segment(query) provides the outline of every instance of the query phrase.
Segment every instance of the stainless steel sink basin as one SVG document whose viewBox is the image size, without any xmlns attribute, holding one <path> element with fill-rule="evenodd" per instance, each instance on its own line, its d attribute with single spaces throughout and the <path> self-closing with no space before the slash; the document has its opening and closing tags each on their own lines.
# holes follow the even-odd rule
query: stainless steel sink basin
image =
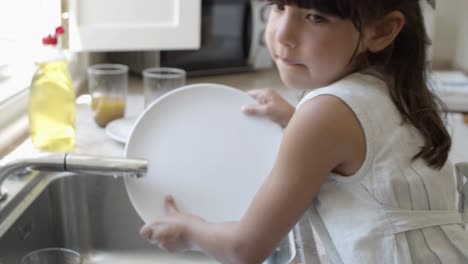
<svg viewBox="0 0 468 264">
<path fill-rule="evenodd" d="M 8 200 L 0 203 L 0 264 L 19 264 L 22 257 L 33 250 L 50 247 L 58 247 L 72 249 L 77 251 L 83 256 L 83 264 L 98 264 L 102 263 L 111 264 L 130 263 L 134 264 L 157 263 L 218 263 L 201 253 L 186 253 L 178 255 L 169 254 L 148 243 L 139 237 L 138 232 L 143 223 L 133 208 L 128 198 L 122 178 L 104 177 L 51 172 L 31 172 L 25 176 L 12 177 L 4 182 L 12 192 Z M 311 236 L 310 230 L 304 229 L 305 223 L 301 229 L 298 224 L 281 243 L 278 248 L 265 263 L 316 263 L 304 259 L 302 239 L 306 236 Z"/>
</svg>

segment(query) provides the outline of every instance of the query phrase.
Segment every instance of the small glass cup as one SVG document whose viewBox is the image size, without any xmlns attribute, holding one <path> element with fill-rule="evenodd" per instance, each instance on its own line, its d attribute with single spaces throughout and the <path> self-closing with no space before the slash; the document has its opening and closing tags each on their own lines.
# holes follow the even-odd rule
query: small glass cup
<svg viewBox="0 0 468 264">
<path fill-rule="evenodd" d="M 186 74 L 185 70 L 176 68 L 160 67 L 156 67 L 150 68 L 144 70 L 142 74 L 143 76 L 143 90 L 144 94 L 145 108 L 149 106 L 153 101 L 162 95 L 169 91 L 185 85 L 186 79 Z"/>
<path fill-rule="evenodd" d="M 88 70 L 88 86 L 89 92 L 92 98 L 92 109 L 94 113 L 94 119 L 99 126 L 104 127 L 111 121 L 123 117 L 125 112 L 125 105 L 128 88 L 128 66 L 120 64 L 97 64 L 92 66 Z"/>
<path fill-rule="evenodd" d="M 81 264 L 82 260 L 81 255 L 77 252 L 69 249 L 61 248 L 44 248 L 46 249 L 41 249 L 33 251 L 24 256 L 21 261 L 21 264 Z"/>
</svg>

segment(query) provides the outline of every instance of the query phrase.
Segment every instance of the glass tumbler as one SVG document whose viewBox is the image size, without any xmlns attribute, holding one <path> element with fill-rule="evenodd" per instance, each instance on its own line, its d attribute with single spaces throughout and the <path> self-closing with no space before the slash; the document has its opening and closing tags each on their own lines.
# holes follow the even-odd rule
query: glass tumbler
<svg viewBox="0 0 468 264">
<path fill-rule="evenodd" d="M 186 79 L 186 74 L 185 70 L 176 68 L 160 67 L 156 67 L 150 68 L 144 70 L 142 74 L 143 76 L 143 90 L 144 94 L 145 108 L 147 107 L 156 99 L 167 92 L 177 88 L 185 85 Z"/>
<path fill-rule="evenodd" d="M 94 113 L 94 119 L 99 126 L 104 127 L 111 121 L 123 117 L 125 112 L 125 105 L 128 88 L 128 66 L 120 64 L 97 64 L 92 66 L 88 70 L 88 86 L 89 92 L 92 98 L 92 109 Z"/>
<path fill-rule="evenodd" d="M 79 253 L 75 251 L 69 249 L 61 248 L 47 248 L 33 251 L 24 256 L 21 261 L 21 264 L 82 264 L 82 259 Z"/>
</svg>

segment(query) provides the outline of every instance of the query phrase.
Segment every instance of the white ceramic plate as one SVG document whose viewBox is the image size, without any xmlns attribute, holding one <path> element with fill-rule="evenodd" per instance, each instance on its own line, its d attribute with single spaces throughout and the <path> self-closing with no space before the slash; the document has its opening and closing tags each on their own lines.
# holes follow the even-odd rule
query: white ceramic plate
<svg viewBox="0 0 468 264">
<path fill-rule="evenodd" d="M 114 120 L 107 124 L 105 130 L 107 135 L 111 138 L 119 142 L 124 144 L 127 143 L 128 139 L 130 136 L 131 131 L 137 119 L 137 117 L 125 117 L 127 118 L 122 118 Z"/>
<path fill-rule="evenodd" d="M 131 201 L 138 213 L 145 222 L 151 222 L 164 213 L 163 199 L 168 194 L 172 194 L 181 211 L 194 213 L 210 221 L 225 221 L 240 220 L 257 190 L 271 170 L 277 155 L 282 135 L 281 127 L 266 119 L 246 116 L 240 110 L 242 105 L 255 103 L 253 99 L 245 93 L 227 86 L 212 84 L 196 84 L 186 86 L 167 93 L 151 104 L 137 120 L 125 149 L 125 156 L 135 158 L 143 158 L 149 160 L 148 176 L 140 179 L 126 178 L 125 183 Z"/>
</svg>

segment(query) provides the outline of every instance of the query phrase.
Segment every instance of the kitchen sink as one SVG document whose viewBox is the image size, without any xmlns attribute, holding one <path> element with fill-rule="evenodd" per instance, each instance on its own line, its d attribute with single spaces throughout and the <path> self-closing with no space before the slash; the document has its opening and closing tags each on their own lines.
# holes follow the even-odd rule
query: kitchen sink
<svg viewBox="0 0 468 264">
<path fill-rule="evenodd" d="M 89 175 L 79 175 L 62 172 L 39 172 L 31 171 L 27 175 L 13 176 L 4 183 L 13 191 L 8 199 L 0 203 L 0 264 L 19 264 L 23 256 L 32 251 L 44 248 L 55 247 L 71 249 L 80 253 L 83 259 L 83 264 L 111 264 L 130 263 L 134 264 L 159 263 L 218 263 L 200 252 L 189 252 L 181 254 L 169 254 L 144 240 L 137 234 L 143 223 L 131 204 L 126 191 L 123 178 L 106 177 Z M 265 263 L 313 263 L 304 260 L 303 247 L 301 240 L 304 235 L 311 235 L 311 230 L 304 231 L 297 225 L 281 243 Z"/>
</svg>

